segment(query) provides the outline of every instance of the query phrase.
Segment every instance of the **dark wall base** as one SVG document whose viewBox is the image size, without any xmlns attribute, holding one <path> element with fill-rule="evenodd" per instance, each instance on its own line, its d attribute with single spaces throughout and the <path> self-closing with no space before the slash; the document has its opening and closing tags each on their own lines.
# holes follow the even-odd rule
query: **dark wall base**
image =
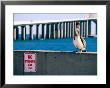
<svg viewBox="0 0 110 88">
<path fill-rule="evenodd" d="M 29 73 L 25 72 L 24 73 L 23 60 L 24 60 L 23 56 L 25 52 L 23 51 L 14 51 L 14 75 L 97 75 L 97 54 L 87 53 L 80 54 L 78 53 L 76 54 L 72 52 L 42 52 L 32 51 L 36 53 L 37 53 L 37 72 L 27 72 Z"/>
</svg>

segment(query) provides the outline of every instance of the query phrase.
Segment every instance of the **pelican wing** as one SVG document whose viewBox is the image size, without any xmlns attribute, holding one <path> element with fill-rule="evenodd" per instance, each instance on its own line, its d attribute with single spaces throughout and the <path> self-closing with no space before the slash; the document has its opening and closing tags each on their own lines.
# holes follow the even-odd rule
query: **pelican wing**
<svg viewBox="0 0 110 88">
<path fill-rule="evenodd" d="M 86 42 L 83 37 L 80 37 L 82 43 L 84 47 L 85 49 L 86 47 Z"/>
</svg>

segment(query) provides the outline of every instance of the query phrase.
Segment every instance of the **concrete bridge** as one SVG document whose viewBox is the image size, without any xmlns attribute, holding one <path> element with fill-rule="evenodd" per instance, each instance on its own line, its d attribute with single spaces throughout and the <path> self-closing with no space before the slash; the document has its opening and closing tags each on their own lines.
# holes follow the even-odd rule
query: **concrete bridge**
<svg viewBox="0 0 110 88">
<path fill-rule="evenodd" d="M 14 24 L 14 30 L 13 28 L 14 33 L 13 31 L 14 35 L 13 33 L 14 37 L 14 40 L 18 40 L 20 28 L 21 30 L 21 34 L 22 40 L 28 40 L 26 39 L 27 33 L 27 27 L 28 27 L 30 32 L 29 33 L 30 36 L 29 39 L 32 40 L 34 39 L 34 35 L 33 30 L 36 30 L 36 39 L 57 39 L 68 38 L 72 38 L 74 37 L 74 33 L 76 26 L 76 22 L 80 22 L 80 35 L 84 37 L 93 36 L 96 36 L 97 34 L 97 19 L 83 19 L 81 20 L 67 20 L 57 21 L 59 20 L 55 21 L 45 21 L 41 22 L 37 21 L 31 22 L 26 22 L 18 23 Z M 94 35 L 92 35 L 91 31 L 92 31 L 91 25 L 93 21 L 96 25 L 95 27 L 95 31 L 96 31 Z M 34 26 L 37 28 L 33 29 L 33 27 Z"/>
</svg>

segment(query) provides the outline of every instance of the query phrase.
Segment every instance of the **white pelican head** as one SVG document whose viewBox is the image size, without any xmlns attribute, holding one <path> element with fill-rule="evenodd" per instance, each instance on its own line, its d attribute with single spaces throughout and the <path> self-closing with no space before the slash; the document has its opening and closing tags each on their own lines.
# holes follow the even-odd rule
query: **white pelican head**
<svg viewBox="0 0 110 88">
<path fill-rule="evenodd" d="M 80 36 L 80 25 L 78 21 L 76 24 L 75 32 L 75 36 Z"/>
</svg>

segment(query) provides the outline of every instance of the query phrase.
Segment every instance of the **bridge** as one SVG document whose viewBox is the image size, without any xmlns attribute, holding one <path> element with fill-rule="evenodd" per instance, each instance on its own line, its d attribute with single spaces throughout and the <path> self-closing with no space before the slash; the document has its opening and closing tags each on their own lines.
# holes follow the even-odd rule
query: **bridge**
<svg viewBox="0 0 110 88">
<path fill-rule="evenodd" d="M 72 38 L 74 37 L 74 33 L 76 26 L 76 22 L 79 22 L 80 24 L 80 35 L 84 37 L 92 36 L 96 37 L 97 34 L 97 19 L 93 18 L 89 18 L 87 19 L 73 20 L 69 19 L 65 20 L 53 20 L 49 21 L 51 20 L 43 21 L 34 21 L 24 22 L 26 21 L 19 22 L 15 22 L 13 28 L 14 26 L 13 30 L 14 40 L 18 40 L 19 36 L 19 32 L 21 29 L 21 39 L 23 40 L 27 40 L 27 28 L 29 31 L 29 40 L 33 40 L 34 39 L 34 35 L 37 37 L 36 38 L 36 40 L 43 39 L 57 39 Z M 92 31 L 91 24 L 92 26 L 92 22 L 94 22 L 96 24 L 95 28 L 95 32 L 96 31 L 94 35 L 93 35 L 91 31 Z M 33 30 L 37 32 L 35 34 L 33 32 Z"/>
</svg>

